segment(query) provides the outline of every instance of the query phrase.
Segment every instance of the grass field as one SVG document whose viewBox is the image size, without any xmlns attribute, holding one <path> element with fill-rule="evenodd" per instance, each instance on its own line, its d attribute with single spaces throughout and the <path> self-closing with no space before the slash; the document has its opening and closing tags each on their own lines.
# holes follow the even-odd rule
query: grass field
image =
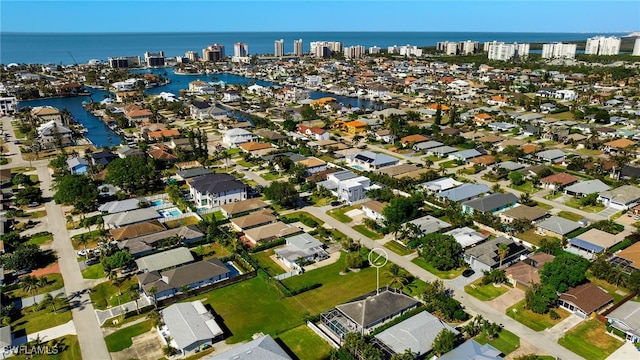
<svg viewBox="0 0 640 360">
<path fill-rule="evenodd" d="M 194 225 L 199 223 L 201 221 L 197 218 L 198 217 L 192 216 L 184 218 L 175 220 L 168 221 L 164 223 L 165 226 L 170 229 L 177 228 L 183 226 Z"/>
<path fill-rule="evenodd" d="M 412 250 L 408 249 L 404 246 L 396 241 L 387 241 L 383 246 L 388 249 L 399 255 L 403 256 L 408 255 L 414 252 L 416 250 Z"/>
<path fill-rule="evenodd" d="M 422 257 L 418 257 L 412 260 L 413 263 L 428 271 L 442 279 L 453 279 L 461 275 L 465 268 L 459 268 L 448 271 L 440 271 L 436 269 L 430 264 L 426 262 Z"/>
<path fill-rule="evenodd" d="M 69 307 L 62 309 L 58 309 L 58 312 L 54 316 L 51 306 L 49 306 L 37 311 L 33 311 L 33 307 L 29 307 L 21 309 L 21 317 L 11 323 L 11 330 L 14 332 L 19 332 L 24 331 L 29 334 L 60 325 L 64 324 L 72 319 L 72 315 Z"/>
<path fill-rule="evenodd" d="M 506 356 L 520 347 L 520 339 L 518 336 L 503 328 L 499 334 L 498 337 L 492 340 L 488 341 L 485 335 L 481 334 L 474 339 L 478 342 L 483 345 L 488 343 L 494 347 L 499 350 Z"/>
<path fill-rule="evenodd" d="M 360 225 L 353 226 L 353 229 L 360 233 L 361 234 L 371 239 L 375 240 L 379 240 L 383 238 L 383 236 L 371 230 L 364 225 L 360 224 Z"/>
<path fill-rule="evenodd" d="M 559 344 L 586 359 L 601 360 L 605 359 L 622 345 L 622 341 L 606 334 L 606 330 L 605 325 L 594 319 L 592 319 L 580 324 L 570 330 L 562 337 L 558 341 Z"/>
<path fill-rule="evenodd" d="M 537 206 L 546 210 L 552 210 L 554 207 L 551 205 L 544 203 L 540 202 L 539 201 Z"/>
<path fill-rule="evenodd" d="M 534 188 L 533 184 L 529 181 L 527 181 L 522 184 L 517 186 L 512 184 L 511 183 L 508 187 L 519 191 L 528 193 L 532 194 L 540 190 L 535 188 Z"/>
<path fill-rule="evenodd" d="M 92 302 L 96 308 L 101 310 L 131 301 L 130 295 L 128 290 L 132 284 L 137 284 L 137 280 L 135 277 L 131 276 L 124 281 L 121 286 L 122 295 L 118 295 L 120 289 L 111 282 L 113 281 L 107 281 L 96 286 L 90 290 L 90 297 Z"/>
<path fill-rule="evenodd" d="M 105 341 L 109 352 L 116 352 L 121 351 L 128 348 L 133 345 L 132 338 L 136 336 L 141 335 L 151 330 L 153 324 L 153 320 L 148 320 L 141 323 L 130 326 L 123 329 L 115 332 L 105 337 Z"/>
<path fill-rule="evenodd" d="M 79 244 L 78 240 L 79 241 L 82 236 L 88 237 L 89 242 L 86 246 L 87 249 L 94 248 L 96 247 L 98 242 L 100 241 L 101 237 L 98 230 L 91 231 L 76 235 L 74 235 L 71 239 L 75 250 L 80 250 L 84 249 L 84 246 Z"/>
<path fill-rule="evenodd" d="M 270 172 L 259 175 L 267 181 L 272 181 L 280 179 L 282 176 L 279 174 L 275 172 Z"/>
<path fill-rule="evenodd" d="M 271 276 L 275 276 L 286 272 L 285 270 L 271 259 L 270 256 L 274 255 L 274 249 L 271 249 L 264 251 L 251 255 L 254 257 L 261 267 L 265 269 Z"/>
<path fill-rule="evenodd" d="M 355 206 L 350 206 L 332 210 L 327 211 L 327 214 L 331 216 L 337 220 L 343 223 L 348 223 L 352 221 L 353 221 L 353 219 L 345 214 L 345 213 L 354 209 L 358 208 L 358 206 L 353 205 Z"/>
<path fill-rule="evenodd" d="M 551 327 L 557 324 L 569 316 L 571 314 L 565 310 L 557 308 L 553 309 L 561 318 L 554 320 L 552 320 L 549 314 L 538 314 L 531 311 L 532 310 L 525 309 L 525 300 L 521 300 L 521 301 L 508 308 L 506 312 L 507 315 L 526 326 L 536 331 L 541 331 Z"/>
<path fill-rule="evenodd" d="M 22 289 L 18 288 L 14 290 L 6 292 L 4 295 L 10 298 L 15 298 L 30 297 L 36 295 L 49 293 L 49 292 L 60 289 L 64 286 L 62 275 L 59 273 L 55 273 L 41 276 L 47 278 L 47 285 L 41 288 L 37 288 L 34 292 L 26 292 Z"/>
<path fill-rule="evenodd" d="M 232 254 L 231 250 L 218 243 L 209 243 L 211 244 L 200 245 L 190 249 L 194 254 L 201 256 L 205 259 L 215 257 L 219 258 Z"/>
<path fill-rule="evenodd" d="M 441 162 L 436 165 L 439 167 L 441 167 L 440 166 L 446 169 L 458 167 L 459 166 L 456 161 L 457 160 L 448 160 L 450 161 Z"/>
<path fill-rule="evenodd" d="M 11 359 L 16 360 L 36 359 L 59 360 L 76 360 L 82 358 L 79 343 L 76 335 L 68 335 L 54 340 L 57 345 L 58 352 L 56 354 L 50 353 L 43 357 L 23 354 L 12 356 Z M 45 344 L 49 344 L 49 339 L 43 339 Z"/>
<path fill-rule="evenodd" d="M 582 206 L 579 201 L 579 200 L 575 199 L 572 199 L 565 202 L 565 205 L 581 210 L 586 212 L 597 213 L 605 209 L 605 207 L 601 205 L 595 206 Z"/>
<path fill-rule="evenodd" d="M 51 233 L 45 232 L 47 233 L 37 234 L 31 237 L 26 243 L 29 244 L 34 244 L 39 246 L 50 243 L 53 239 L 53 235 Z"/>
<path fill-rule="evenodd" d="M 296 218 L 302 221 L 304 218 L 311 219 L 316 222 L 320 226 L 324 224 L 324 221 L 323 221 L 309 213 L 304 211 L 296 211 L 298 212 L 294 212 L 284 215 L 280 216 L 284 219 L 291 219 Z"/>
<path fill-rule="evenodd" d="M 279 338 L 299 359 L 318 360 L 327 359 L 332 348 L 326 341 L 321 338 L 305 325 L 302 325 L 280 334 Z"/>
<path fill-rule="evenodd" d="M 583 218 L 581 215 L 566 211 L 560 211 L 557 215 L 568 220 L 575 221 L 577 222 Z"/>
<path fill-rule="evenodd" d="M 85 269 L 81 271 L 83 278 L 88 279 L 97 279 L 101 278 L 106 277 L 102 264 L 98 263 L 90 266 Z"/>
<path fill-rule="evenodd" d="M 495 287 L 493 283 L 486 285 L 482 285 L 480 278 L 474 282 L 464 287 L 465 292 L 472 296 L 473 296 L 482 301 L 489 301 L 494 299 L 507 292 L 508 290 L 507 288 L 501 285 Z"/>
<path fill-rule="evenodd" d="M 543 236 L 536 233 L 536 229 L 531 229 L 516 235 L 516 237 L 529 243 L 536 246 L 539 246 L 542 239 L 547 238 L 547 239 L 551 239 L 554 237 L 547 236 Z"/>
</svg>

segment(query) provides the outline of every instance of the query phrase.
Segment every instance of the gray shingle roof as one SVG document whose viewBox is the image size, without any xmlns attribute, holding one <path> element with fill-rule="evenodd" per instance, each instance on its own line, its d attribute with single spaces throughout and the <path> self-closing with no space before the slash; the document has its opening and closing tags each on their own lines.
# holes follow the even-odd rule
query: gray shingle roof
<svg viewBox="0 0 640 360">
<path fill-rule="evenodd" d="M 406 295 L 397 293 L 390 291 L 383 291 L 378 294 L 370 296 L 365 299 L 352 302 L 336 306 L 336 308 L 362 327 L 366 329 L 380 321 L 398 314 L 419 304 L 416 300 Z"/>
<path fill-rule="evenodd" d="M 474 209 L 483 213 L 490 212 L 494 211 L 502 207 L 512 204 L 517 203 L 518 199 L 514 194 L 510 193 L 495 193 L 486 196 L 468 201 L 463 203 L 463 205 Z"/>
<path fill-rule="evenodd" d="M 139 200 L 137 199 L 128 199 L 124 200 L 112 201 L 101 205 L 98 210 L 102 212 L 107 212 L 112 214 L 121 212 L 133 210 L 138 208 Z"/>
<path fill-rule="evenodd" d="M 486 184 L 464 184 L 456 188 L 439 193 L 438 196 L 441 197 L 446 198 L 452 201 L 459 201 L 464 200 L 484 194 L 491 192 L 489 188 Z"/>
<path fill-rule="evenodd" d="M 227 191 L 247 188 L 247 185 L 246 185 L 232 176 L 227 174 L 214 173 L 196 177 L 191 181 L 190 186 L 203 194 L 216 194 Z"/>
<path fill-rule="evenodd" d="M 143 209 L 138 209 L 111 214 L 104 216 L 103 220 L 106 225 L 117 227 L 121 227 L 126 225 L 133 224 L 150 220 L 159 218 L 160 217 L 159 213 L 155 210 L 151 208 L 141 208 Z"/>
<path fill-rule="evenodd" d="M 418 354 L 425 354 L 432 349 L 433 343 L 437 336 L 443 329 L 447 329 L 455 334 L 459 334 L 459 332 L 441 320 L 426 311 L 422 312 L 399 323 L 391 327 L 376 335 L 375 338 L 382 342 L 392 350 L 396 354 L 401 354 L 408 350 Z"/>
<path fill-rule="evenodd" d="M 537 224 L 537 226 L 541 228 L 561 235 L 565 235 L 571 232 L 580 228 L 581 226 L 579 223 L 572 221 L 556 216 L 551 216 L 551 217 Z"/>
<path fill-rule="evenodd" d="M 223 353 L 203 358 L 203 360 L 291 360 L 291 358 L 278 344 L 270 335 L 267 335 L 262 337 L 241 345 Z"/>
<path fill-rule="evenodd" d="M 490 267 L 493 267 L 500 264 L 500 258 L 498 252 L 498 245 L 503 243 L 508 245 L 509 249 L 507 256 L 503 259 L 503 263 L 507 264 L 510 258 L 516 257 L 527 252 L 526 248 L 523 246 L 515 243 L 511 240 L 503 236 L 501 236 L 488 241 L 487 241 L 469 249 L 465 250 L 465 256 L 472 256 L 482 263 Z"/>
<path fill-rule="evenodd" d="M 162 310 L 163 319 L 173 339 L 180 349 L 184 349 L 197 342 L 212 339 L 222 335 L 223 331 L 216 322 L 212 315 L 206 310 L 200 301 L 183 303 L 176 303 Z"/>
<path fill-rule="evenodd" d="M 164 269 L 194 261 L 194 258 L 188 248 L 184 247 L 179 247 L 151 255 L 146 256 L 136 260 L 136 263 L 139 269 L 144 272 L 150 272 Z"/>
<path fill-rule="evenodd" d="M 501 352 L 489 344 L 482 345 L 474 340 L 469 340 L 447 353 L 438 358 L 440 360 L 458 360 L 462 359 L 475 360 L 499 360 L 504 359 L 500 356 Z"/>
</svg>

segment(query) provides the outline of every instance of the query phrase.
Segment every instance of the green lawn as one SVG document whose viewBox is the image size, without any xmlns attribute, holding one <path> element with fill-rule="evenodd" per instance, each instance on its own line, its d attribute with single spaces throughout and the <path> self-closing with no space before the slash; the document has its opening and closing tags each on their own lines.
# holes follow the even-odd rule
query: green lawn
<svg viewBox="0 0 640 360">
<path fill-rule="evenodd" d="M 531 229 L 524 232 L 516 235 L 516 237 L 529 243 L 536 246 L 539 246 L 542 239 L 546 238 L 548 239 L 553 238 L 555 237 L 548 236 L 544 236 L 538 235 L 535 231 L 537 230 L 535 229 Z"/>
<path fill-rule="evenodd" d="M 595 285 L 605 290 L 612 296 L 614 300 L 614 304 L 619 302 L 630 293 L 627 289 L 621 287 L 617 287 L 614 285 L 607 282 L 607 281 L 596 278 L 588 271 L 586 275 L 589 281 Z M 616 292 L 622 292 L 625 294 L 619 294 Z"/>
<path fill-rule="evenodd" d="M 428 271 L 442 279 L 453 279 L 461 275 L 465 268 L 459 268 L 448 271 L 442 271 L 435 269 L 432 265 L 428 263 L 421 257 L 418 257 L 412 260 L 413 263 Z"/>
<path fill-rule="evenodd" d="M 306 325 L 302 325 L 280 334 L 279 339 L 300 359 L 317 360 L 328 359 L 332 347 L 323 339 L 315 333 Z"/>
<path fill-rule="evenodd" d="M 565 205 L 578 209 L 579 209 L 586 212 L 597 213 L 605 209 L 605 207 L 601 205 L 595 206 L 582 206 L 580 203 L 578 199 L 572 199 L 565 202 Z"/>
<path fill-rule="evenodd" d="M 292 219 L 296 218 L 300 220 L 302 222 L 304 218 L 311 219 L 316 222 L 320 226 L 324 224 L 324 221 L 323 221 L 309 213 L 304 211 L 296 211 L 298 212 L 294 212 L 284 215 L 280 216 L 284 219 Z"/>
<path fill-rule="evenodd" d="M 605 359 L 622 345 L 624 342 L 606 334 L 606 329 L 604 324 L 595 319 L 591 319 L 571 329 L 562 337 L 558 341 L 559 344 L 570 350 L 580 356 L 586 359 L 601 360 Z"/>
<path fill-rule="evenodd" d="M 602 152 L 599 150 L 595 150 L 583 148 L 579 149 L 576 149 L 575 151 L 581 154 L 593 156 L 598 156 L 602 155 Z"/>
<path fill-rule="evenodd" d="M 47 279 L 47 285 L 41 288 L 37 288 L 34 292 L 26 292 L 22 289 L 18 288 L 14 290 L 6 292 L 4 295 L 10 298 L 17 298 L 28 297 L 41 294 L 45 294 L 58 289 L 63 288 L 64 284 L 62 276 L 60 273 L 55 273 L 42 276 Z"/>
<path fill-rule="evenodd" d="M 219 258 L 232 254 L 232 251 L 222 245 L 218 243 L 209 243 L 211 244 L 199 245 L 190 249 L 194 254 L 201 256 L 206 259 L 214 257 Z"/>
<path fill-rule="evenodd" d="M 215 219 L 218 221 L 221 221 L 226 219 L 221 210 L 219 210 L 214 212 L 203 214 L 202 214 L 199 216 L 205 220 L 211 220 L 215 215 Z"/>
<path fill-rule="evenodd" d="M 11 328 L 13 332 L 20 332 L 23 330 L 28 334 L 40 331 L 66 323 L 72 319 L 72 315 L 69 307 L 68 306 L 63 309 L 57 309 L 58 313 L 54 315 L 51 306 L 49 306 L 37 311 L 33 311 L 33 307 L 29 307 L 21 309 L 21 317 L 11 323 Z"/>
<path fill-rule="evenodd" d="M 10 358 L 13 360 L 40 359 L 55 360 L 73 360 L 82 359 L 79 343 L 76 335 L 66 335 L 68 336 L 61 337 L 54 340 L 57 347 L 58 353 L 54 354 L 50 353 L 45 356 L 41 357 L 23 354 L 19 355 L 15 355 Z M 50 344 L 50 339 L 42 339 L 45 344 Z"/>
<path fill-rule="evenodd" d="M 260 175 L 261 177 L 268 181 L 272 181 L 277 180 L 281 178 L 281 176 L 279 173 L 275 172 L 269 172 Z"/>
<path fill-rule="evenodd" d="M 153 320 L 148 320 L 131 326 L 115 332 L 109 335 L 104 338 L 109 352 L 116 352 L 121 351 L 128 348 L 133 345 L 132 338 L 136 336 L 141 335 L 151 330 L 153 326 Z"/>
<path fill-rule="evenodd" d="M 519 191 L 528 193 L 532 194 L 540 190 L 535 188 L 534 187 L 531 181 L 527 181 L 522 184 L 517 186 L 512 184 L 511 183 L 508 187 Z"/>
<path fill-rule="evenodd" d="M 109 307 L 113 307 L 131 301 L 130 295 L 128 290 L 132 284 L 137 284 L 136 278 L 130 275 L 122 284 L 120 288 L 123 294 L 118 297 L 119 289 L 115 284 L 114 286 L 112 281 L 107 281 L 96 286 L 90 290 L 90 297 L 92 302 L 97 309 L 103 310 Z"/>
<path fill-rule="evenodd" d="M 240 165 L 247 168 L 251 168 L 257 165 L 255 165 L 244 160 L 236 160 L 235 162 L 239 165 Z"/>
<path fill-rule="evenodd" d="M 479 279 L 474 282 L 464 287 L 465 292 L 473 296 L 482 301 L 489 301 L 494 299 L 507 292 L 508 290 L 504 285 L 496 286 L 492 283 L 486 285 L 482 285 L 482 279 Z"/>
<path fill-rule="evenodd" d="M 403 245 L 396 241 L 391 240 L 385 243 L 383 246 L 388 249 L 399 255 L 403 256 L 408 255 L 416 251 L 408 249 Z"/>
<path fill-rule="evenodd" d="M 548 194 L 543 197 L 548 200 L 554 200 L 564 195 L 563 194 L 561 191 L 559 191 L 554 194 L 553 192 Z"/>
<path fill-rule="evenodd" d="M 437 164 L 438 167 L 441 167 L 440 166 L 446 169 L 458 167 L 459 166 L 456 161 L 457 160 L 450 160 L 448 161 L 442 162 Z"/>
<path fill-rule="evenodd" d="M 88 237 L 89 242 L 86 246 L 87 249 L 94 248 L 96 247 L 101 238 L 99 230 L 95 230 L 87 232 L 80 234 L 74 235 L 71 239 L 75 250 L 79 250 L 84 249 L 84 246 L 79 244 L 78 240 L 83 236 Z"/>
<path fill-rule="evenodd" d="M 383 236 L 371 230 L 364 225 L 360 224 L 362 225 L 359 225 L 353 226 L 353 229 L 357 231 L 361 234 L 371 239 L 375 240 L 379 240 L 383 238 Z"/>
<path fill-rule="evenodd" d="M 475 339 L 477 342 L 483 345 L 488 343 L 494 347 L 499 350 L 506 356 L 520 347 L 520 338 L 516 335 L 509 331 L 503 328 L 500 332 L 497 338 L 492 340 L 488 341 L 485 335 L 483 334 L 478 335 Z"/>
<path fill-rule="evenodd" d="M 551 327 L 557 324 L 569 316 L 571 314 L 565 310 L 559 308 L 553 309 L 561 318 L 554 320 L 552 320 L 549 314 L 537 314 L 525 308 L 525 300 L 523 299 L 507 309 L 506 314 L 517 321 L 530 328 L 536 331 L 541 331 Z"/>
<path fill-rule="evenodd" d="M 568 220 L 575 221 L 577 222 L 583 218 L 581 215 L 566 211 L 560 211 L 557 215 Z"/>
<path fill-rule="evenodd" d="M 357 208 L 359 208 L 359 206 L 355 205 L 354 206 L 350 206 L 332 210 L 327 211 L 327 214 L 331 216 L 337 220 L 343 223 L 348 223 L 352 221 L 353 221 L 353 219 L 345 214 L 345 213 Z"/>
<path fill-rule="evenodd" d="M 554 207 L 551 205 L 544 203 L 540 202 L 539 201 L 537 206 L 546 210 L 552 210 Z"/>
<path fill-rule="evenodd" d="M 165 226 L 170 229 L 177 228 L 182 226 L 195 225 L 199 223 L 200 221 L 198 218 L 194 216 L 184 218 L 175 220 L 168 221 L 164 223 Z"/>
<path fill-rule="evenodd" d="M 270 250 L 263 251 L 252 255 L 262 268 L 266 270 L 271 276 L 275 276 L 286 272 L 281 266 L 273 261 L 270 256 L 274 255 L 274 249 L 268 249 Z"/>
<path fill-rule="evenodd" d="M 88 279 L 97 279 L 105 277 L 106 275 L 103 268 L 102 264 L 98 263 L 90 266 L 85 269 L 81 271 L 83 278 Z"/>
</svg>

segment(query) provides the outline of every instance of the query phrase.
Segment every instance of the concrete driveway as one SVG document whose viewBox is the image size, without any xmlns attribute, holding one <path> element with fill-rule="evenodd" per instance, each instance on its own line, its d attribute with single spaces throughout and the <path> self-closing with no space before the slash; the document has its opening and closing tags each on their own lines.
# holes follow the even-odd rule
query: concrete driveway
<svg viewBox="0 0 640 360">
<path fill-rule="evenodd" d="M 508 292 L 507 292 L 496 298 L 488 302 L 487 302 L 490 306 L 503 313 L 505 313 L 508 308 L 518 302 L 524 299 L 525 293 L 521 290 L 517 288 L 509 288 Z"/>
<path fill-rule="evenodd" d="M 144 334 L 132 338 L 132 346 L 120 352 L 111 353 L 112 360 L 126 360 L 130 359 L 147 360 L 156 360 L 164 357 L 163 350 L 164 344 L 157 329 L 153 328 L 152 330 Z"/>
</svg>

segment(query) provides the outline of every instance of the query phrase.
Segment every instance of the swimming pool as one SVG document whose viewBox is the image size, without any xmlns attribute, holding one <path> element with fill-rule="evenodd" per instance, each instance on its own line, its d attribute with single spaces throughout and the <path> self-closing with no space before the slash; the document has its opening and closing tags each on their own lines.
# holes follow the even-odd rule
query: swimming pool
<svg viewBox="0 0 640 360">
<path fill-rule="evenodd" d="M 363 168 L 359 165 L 352 165 L 351 167 L 354 169 L 362 171 L 363 170 L 365 169 Z"/>
<path fill-rule="evenodd" d="M 159 210 L 160 215 L 165 218 L 170 217 L 181 215 L 183 213 L 176 207 L 172 207 L 174 208 L 163 209 L 165 210 Z"/>
<path fill-rule="evenodd" d="M 162 205 L 166 202 L 165 201 L 161 199 L 157 199 L 150 202 L 150 206 L 154 207 Z"/>
<path fill-rule="evenodd" d="M 225 263 L 226 267 L 230 270 L 229 278 L 231 278 L 242 274 L 242 273 L 238 267 L 231 261 L 229 261 Z"/>
</svg>

